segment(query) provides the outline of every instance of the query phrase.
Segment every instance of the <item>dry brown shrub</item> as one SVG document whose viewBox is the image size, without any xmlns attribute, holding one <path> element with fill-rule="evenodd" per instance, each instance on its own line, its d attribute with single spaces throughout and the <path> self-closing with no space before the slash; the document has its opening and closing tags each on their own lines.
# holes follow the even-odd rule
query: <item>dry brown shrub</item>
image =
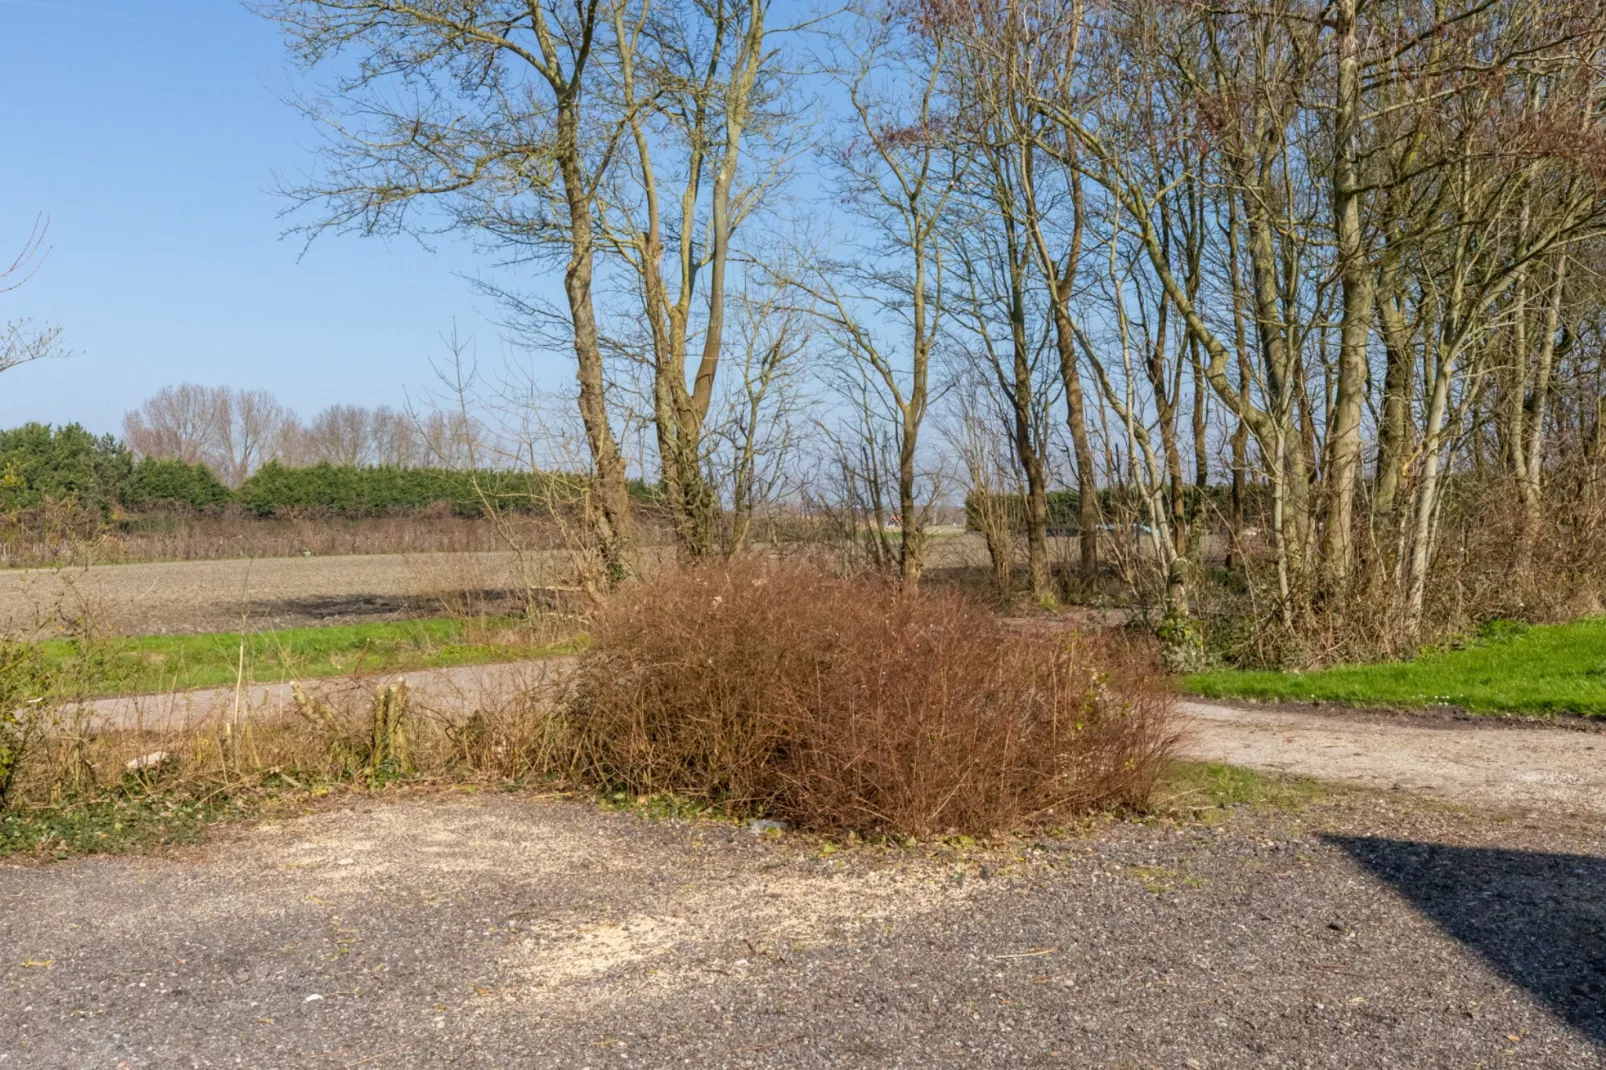
<svg viewBox="0 0 1606 1070">
<path fill-rule="evenodd" d="M 1171 700 L 1158 673 L 1148 673 L 1073 633 L 1020 633 L 977 604 L 951 594 L 906 595 L 879 580 L 837 578 L 811 563 L 746 560 L 725 568 L 670 571 L 634 586 L 600 610 L 576 675 L 570 714 L 581 775 L 636 794 L 673 793 L 781 817 L 804 827 L 913 833 L 995 831 L 1018 826 L 1044 814 L 1145 802 L 1175 740 Z"/>
</svg>

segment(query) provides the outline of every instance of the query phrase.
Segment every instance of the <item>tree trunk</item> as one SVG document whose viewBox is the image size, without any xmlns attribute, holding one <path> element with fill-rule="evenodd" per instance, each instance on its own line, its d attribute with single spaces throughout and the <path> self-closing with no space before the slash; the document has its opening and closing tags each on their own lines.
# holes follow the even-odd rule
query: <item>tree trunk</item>
<svg viewBox="0 0 1606 1070">
<path fill-rule="evenodd" d="M 577 141 L 578 101 L 572 98 L 559 103 L 558 143 L 571 235 L 571 256 L 565 272 L 564 285 L 573 323 L 579 394 L 578 403 L 593 467 L 594 503 L 587 513 L 609 585 L 627 580 L 635 570 L 626 469 L 609 421 L 604 391 L 603 366 L 592 296 L 594 253 L 590 195 L 580 161 Z"/>
<path fill-rule="evenodd" d="M 1523 513 L 1523 529 L 1518 545 L 1517 573 L 1520 580 L 1526 582 L 1531 578 L 1534 544 L 1540 538 L 1543 520 L 1542 480 L 1547 410 L 1555 361 L 1559 353 L 1557 340 L 1568 262 L 1567 252 L 1563 251 L 1557 258 L 1552 287 L 1543 320 L 1543 336 L 1540 340 L 1531 395 L 1525 400 L 1527 440 L 1518 447 L 1522 456 L 1522 463 L 1517 474 Z"/>
<path fill-rule="evenodd" d="M 1337 97 L 1335 113 L 1335 162 L 1332 182 L 1334 214 L 1343 305 L 1338 378 L 1327 433 L 1327 456 L 1322 467 L 1327 497 L 1321 555 L 1325 578 L 1330 590 L 1344 584 L 1353 568 L 1354 550 L 1352 526 L 1355 491 L 1359 476 L 1361 447 L 1360 426 L 1368 370 L 1367 347 L 1371 327 L 1374 275 L 1366 256 L 1360 211 L 1361 198 L 1357 159 L 1360 115 L 1360 74 L 1356 23 L 1359 0 L 1337 0 L 1334 11 L 1337 57 Z"/>
</svg>

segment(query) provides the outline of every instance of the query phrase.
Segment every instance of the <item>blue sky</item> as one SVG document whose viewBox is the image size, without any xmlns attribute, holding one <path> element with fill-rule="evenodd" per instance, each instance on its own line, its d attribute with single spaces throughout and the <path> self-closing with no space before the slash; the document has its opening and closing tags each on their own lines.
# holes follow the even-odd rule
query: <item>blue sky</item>
<svg viewBox="0 0 1606 1070">
<path fill-rule="evenodd" d="M 0 378 L 0 428 L 31 420 L 83 423 L 95 431 L 117 431 L 123 413 L 163 384 L 185 381 L 267 388 L 305 416 L 332 402 L 396 405 L 431 385 L 430 361 L 444 354 L 441 337 L 453 328 L 475 339 L 482 361 L 503 353 L 491 306 L 461 277 L 482 263 L 465 247 L 447 242 L 432 253 L 411 242 L 326 235 L 304 252 L 300 238 L 285 238 L 276 175 L 294 177 L 312 168 L 315 131 L 283 101 L 304 77 L 288 65 L 276 28 L 231 0 L 0 0 L 0 253 L 8 263 L 38 212 L 49 215 L 49 257 L 25 288 L 0 297 L 0 321 L 30 315 L 61 327 L 72 357 L 15 368 Z M 569 372 L 563 354 L 535 358 L 541 377 L 560 384 Z"/>
</svg>

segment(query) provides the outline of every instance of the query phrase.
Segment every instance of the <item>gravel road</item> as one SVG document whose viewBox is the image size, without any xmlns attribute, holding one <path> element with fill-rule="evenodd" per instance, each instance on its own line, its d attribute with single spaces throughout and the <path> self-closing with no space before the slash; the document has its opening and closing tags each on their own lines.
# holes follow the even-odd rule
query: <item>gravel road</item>
<svg viewBox="0 0 1606 1070">
<path fill-rule="evenodd" d="M 210 845 L 164 857 L 90 859 L 40 867 L 0 867 L 0 1068 L 609 1068 L 651 1067 L 1124 1068 L 1582 1068 L 1606 1066 L 1606 845 L 1598 831 L 1557 832 L 1555 822 L 1494 823 L 1369 795 L 1349 795 L 1298 814 L 1233 812 L 1219 825 L 1117 822 L 1071 838 L 979 849 L 849 847 L 828 855 L 805 836 L 766 841 L 727 824 L 654 821 L 570 801 L 441 795 L 325 812 L 227 833 Z"/>
</svg>

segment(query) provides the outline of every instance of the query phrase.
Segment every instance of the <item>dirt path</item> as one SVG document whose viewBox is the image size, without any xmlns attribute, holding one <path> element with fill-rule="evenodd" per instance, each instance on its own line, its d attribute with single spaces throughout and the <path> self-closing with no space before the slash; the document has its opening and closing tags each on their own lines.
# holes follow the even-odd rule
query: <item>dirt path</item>
<svg viewBox="0 0 1606 1070">
<path fill-rule="evenodd" d="M 562 669 L 573 662 L 568 656 L 547 659 L 310 680 L 301 685 L 312 696 L 331 699 L 354 698 L 365 701 L 378 687 L 400 682 L 407 683 L 414 703 L 448 712 L 469 711 L 506 702 L 518 694 L 552 686 Z M 270 716 L 289 709 L 293 700 L 290 682 L 252 684 L 241 689 L 215 688 L 157 694 L 120 696 L 91 700 L 80 708 L 94 722 L 104 727 L 176 730 L 213 717 L 252 716 Z"/>
<path fill-rule="evenodd" d="M 1184 755 L 1197 761 L 1215 761 L 1379 789 L 1405 791 L 1458 804 L 1491 809 L 1543 809 L 1573 815 L 1606 815 L 1606 731 L 1394 716 L 1291 712 L 1184 701 L 1179 706 L 1185 721 Z M 307 682 L 307 690 L 324 696 L 363 695 L 382 684 L 405 679 L 418 703 L 435 709 L 464 710 L 504 701 L 514 693 L 552 687 L 570 658 L 541 660 Z M 283 710 L 290 701 L 289 684 L 254 685 L 237 696 L 232 688 L 97 700 L 86 708 L 99 723 L 121 727 L 176 728 L 212 715 L 232 716 L 237 704 L 257 714 Z"/>
<path fill-rule="evenodd" d="M 1181 704 L 1182 712 L 1191 719 L 1184 750 L 1190 757 L 1386 790 L 1401 790 L 1470 806 L 1494 809 L 1540 809 L 1574 815 L 1606 815 L 1606 732 L 1545 726 L 1516 726 L 1460 720 L 1439 721 L 1402 715 L 1365 715 L 1248 709 L 1189 701 Z"/>
</svg>

